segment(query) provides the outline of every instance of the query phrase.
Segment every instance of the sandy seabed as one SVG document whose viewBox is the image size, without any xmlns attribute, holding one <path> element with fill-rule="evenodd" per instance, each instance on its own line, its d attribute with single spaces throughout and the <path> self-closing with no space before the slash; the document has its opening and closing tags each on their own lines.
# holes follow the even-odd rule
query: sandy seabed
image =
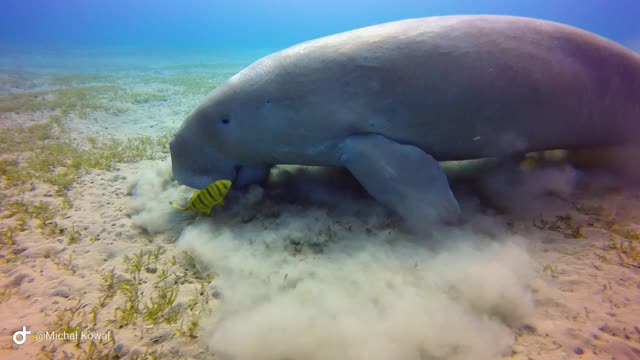
<svg viewBox="0 0 640 360">
<path fill-rule="evenodd" d="M 640 359 L 640 187 L 614 176 L 577 170 L 562 162 L 544 164 L 526 173 L 513 168 L 452 181 L 467 221 L 456 228 L 434 226 L 432 235 L 410 235 L 393 215 L 369 198 L 350 176 L 334 169 L 279 167 L 273 171 L 269 184 L 231 192 L 225 206 L 204 218 L 174 210 L 169 202 L 185 203 L 193 191 L 173 181 L 168 158 L 118 164 L 111 170 L 88 170 L 63 193 L 71 205 L 43 225 L 32 219 L 19 230 L 11 205 L 17 201 L 62 206 L 64 198 L 53 187 L 35 180 L 28 191 L 15 192 L 3 182 L 0 261 L 0 359 L 46 358 L 299 359 Z M 142 74 L 123 72 L 82 82 L 107 82 L 120 96 L 103 98 L 107 107 L 126 107 L 117 115 L 96 107 L 85 113 L 76 108 L 61 116 L 64 129 L 74 138 L 143 135 L 157 136 L 176 127 L 207 91 L 197 88 L 192 92 L 183 91 L 195 77 L 220 76 L 211 67 L 165 64 Z M 21 73 L 27 80 L 15 81 L 15 72 L 3 70 L 3 94 L 40 90 L 48 73 Z M 43 123 L 57 109 L 1 113 L 3 127 Z M 11 336 L 25 325 L 31 333 L 24 345 L 14 344 Z"/>
</svg>

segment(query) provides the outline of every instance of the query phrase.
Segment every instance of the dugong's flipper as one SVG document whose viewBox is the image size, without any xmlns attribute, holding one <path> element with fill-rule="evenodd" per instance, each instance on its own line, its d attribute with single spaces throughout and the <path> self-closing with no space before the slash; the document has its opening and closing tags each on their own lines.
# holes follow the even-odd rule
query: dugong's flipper
<svg viewBox="0 0 640 360">
<path fill-rule="evenodd" d="M 397 143 L 381 135 L 371 134 L 350 136 L 342 142 L 339 149 L 341 162 L 359 181 L 375 199 L 400 214 L 414 230 L 425 230 L 431 225 L 439 221 L 450 222 L 458 221 L 460 216 L 460 208 L 451 191 L 445 174 L 439 164 L 434 158 L 415 146 Z"/>
</svg>

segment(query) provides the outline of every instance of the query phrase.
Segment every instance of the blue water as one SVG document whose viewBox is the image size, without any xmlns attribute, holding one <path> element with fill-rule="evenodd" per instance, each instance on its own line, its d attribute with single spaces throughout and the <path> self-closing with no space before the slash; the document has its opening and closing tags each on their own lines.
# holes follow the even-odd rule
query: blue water
<svg viewBox="0 0 640 360">
<path fill-rule="evenodd" d="M 113 48 L 134 50 L 149 49 L 278 49 L 306 40 L 368 25 L 407 18 L 453 14 L 505 14 L 543 18 L 577 26 L 630 46 L 636 46 L 640 38 L 640 1 L 636 0 L 441 0 L 437 1 L 423 0 L 324 0 L 312 1 L 290 0 L 182 0 L 3 0 L 0 15 L 0 43 L 3 48 L 18 48 L 22 50 L 39 51 L 43 49 L 91 48 L 96 49 Z"/>
</svg>

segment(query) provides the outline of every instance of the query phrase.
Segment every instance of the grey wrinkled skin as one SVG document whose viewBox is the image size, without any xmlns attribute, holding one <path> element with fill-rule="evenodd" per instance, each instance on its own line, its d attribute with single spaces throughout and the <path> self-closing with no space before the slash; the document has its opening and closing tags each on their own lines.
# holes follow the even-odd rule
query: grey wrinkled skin
<svg viewBox="0 0 640 360">
<path fill-rule="evenodd" d="M 534 19 L 500 16 L 447 16 L 399 21 L 355 30 L 303 43 L 260 59 L 214 90 L 186 120 L 171 143 L 174 177 L 186 186 L 201 188 L 218 179 L 231 179 L 237 187 L 266 180 L 271 166 L 281 164 L 346 166 L 362 182 L 372 176 L 382 182 L 393 180 L 400 189 L 407 174 L 429 166 L 429 172 L 416 177 L 425 181 L 424 192 L 444 191 L 441 185 L 430 191 L 430 180 L 439 169 L 431 160 L 456 160 L 489 157 L 504 157 L 522 152 L 623 144 L 638 145 L 640 134 L 640 57 L 635 53 L 599 36 L 568 26 Z M 396 148 L 395 157 L 415 159 L 404 164 L 385 159 L 384 150 L 375 152 L 396 177 L 386 177 L 373 166 L 357 166 L 353 159 L 371 159 L 372 149 L 365 149 L 367 144 L 373 149 L 377 143 L 393 149 L 395 145 L 411 145 L 410 153 L 420 151 L 429 156 L 404 156 L 402 148 Z M 380 193 L 383 187 L 370 184 L 376 199 L 393 198 L 395 193 Z M 358 138 L 358 147 L 344 147 L 350 136 L 373 135 L 381 137 Z M 343 154 L 343 148 L 354 149 L 362 154 Z M 387 201 L 382 202 L 395 209 L 400 206 Z M 417 190 L 401 195 L 411 198 Z"/>
</svg>

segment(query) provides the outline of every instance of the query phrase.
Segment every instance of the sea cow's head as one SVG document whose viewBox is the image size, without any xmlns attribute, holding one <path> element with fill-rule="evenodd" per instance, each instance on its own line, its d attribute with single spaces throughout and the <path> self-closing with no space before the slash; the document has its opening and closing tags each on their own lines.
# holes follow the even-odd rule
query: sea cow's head
<svg viewBox="0 0 640 360">
<path fill-rule="evenodd" d="M 262 156 L 261 146 L 267 136 L 269 119 L 265 115 L 265 106 L 269 106 L 269 99 L 265 98 L 264 82 L 261 67 L 254 64 L 233 77 L 214 90 L 197 109 L 188 116 L 170 143 L 173 174 L 176 180 L 190 187 L 201 189 L 216 181 L 225 179 L 232 181 L 234 187 L 242 187 L 265 181 L 269 174 L 270 166 L 267 159 Z"/>
</svg>

